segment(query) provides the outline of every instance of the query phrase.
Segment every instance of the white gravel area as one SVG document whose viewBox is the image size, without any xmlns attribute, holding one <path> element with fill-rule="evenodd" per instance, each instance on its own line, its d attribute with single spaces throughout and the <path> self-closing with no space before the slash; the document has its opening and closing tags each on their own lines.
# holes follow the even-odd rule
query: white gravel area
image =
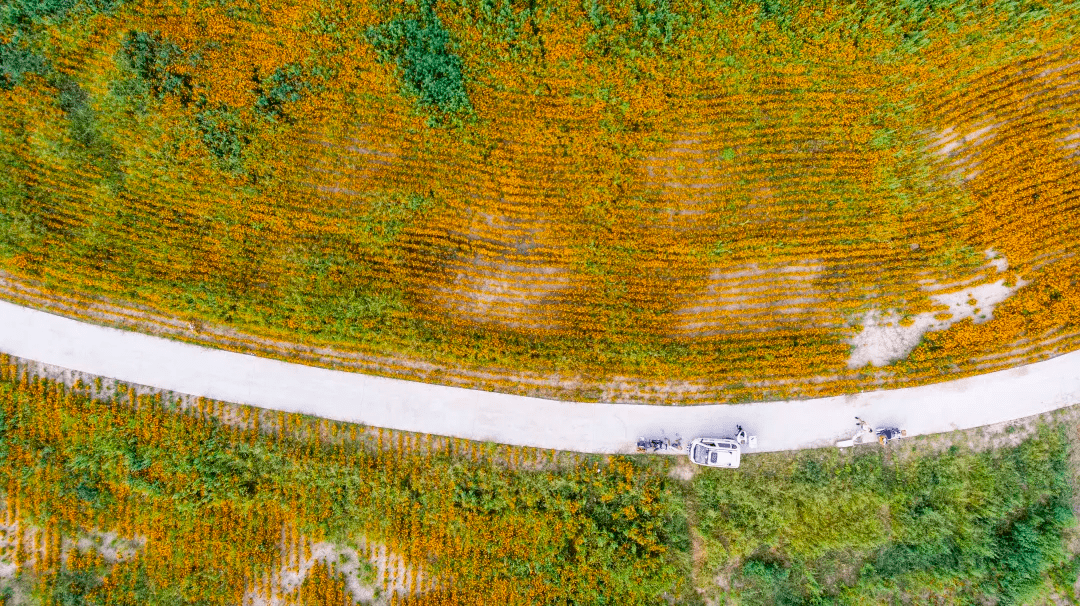
<svg viewBox="0 0 1080 606">
<path fill-rule="evenodd" d="M 926 290 L 937 293 L 929 296 L 935 304 L 948 310 L 925 312 L 913 315 L 907 323 L 902 323 L 902 317 L 893 311 L 883 314 L 878 310 L 871 310 L 862 318 L 862 330 L 850 340 L 850 344 L 854 347 L 848 362 L 848 368 L 860 368 L 869 364 L 879 367 L 904 358 L 917 346 L 926 332 L 943 330 L 960 321 L 969 318 L 976 324 L 992 319 L 994 308 L 1029 282 L 1019 278 L 1012 286 L 1006 286 L 1004 278 L 993 283 L 987 283 L 968 287 L 962 286 L 930 284 L 925 286 Z M 1007 260 L 992 249 L 984 251 L 988 266 L 993 266 L 999 274 L 1008 268 Z"/>
<path fill-rule="evenodd" d="M 1022 281 L 1011 287 L 1004 286 L 1005 280 L 995 282 L 929 297 L 938 305 L 948 306 L 948 312 L 925 312 L 914 315 L 909 324 L 903 325 L 901 316 L 895 313 L 883 315 L 876 311 L 868 312 L 864 318 L 862 331 L 852 339 L 853 351 L 848 363 L 849 368 L 859 368 L 869 364 L 880 367 L 906 357 L 918 345 L 925 332 L 944 330 L 963 319 L 972 318 L 976 324 L 991 320 L 994 307 L 1027 283 Z M 949 314 L 944 318 L 935 317 L 939 313 Z"/>
<path fill-rule="evenodd" d="M 1030 365 L 934 385 L 808 400 L 682 407 L 564 402 L 436 385 L 330 370 L 207 348 L 138 333 L 84 323 L 0 301 L 0 352 L 109 378 L 214 399 L 394 429 L 545 448 L 600 453 L 633 453 L 638 436 L 698 437 L 732 435 L 737 422 L 758 439 L 758 450 L 767 451 L 822 447 L 853 435 L 856 414 L 875 426 L 895 425 L 908 429 L 908 436 L 964 429 L 1021 418 L 1080 403 L 1080 351 Z"/>
</svg>

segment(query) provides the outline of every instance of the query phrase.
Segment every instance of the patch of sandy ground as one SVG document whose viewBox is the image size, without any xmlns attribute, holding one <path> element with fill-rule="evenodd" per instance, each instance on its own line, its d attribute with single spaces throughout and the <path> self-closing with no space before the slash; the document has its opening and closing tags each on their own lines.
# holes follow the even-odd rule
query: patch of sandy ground
<svg viewBox="0 0 1080 606">
<path fill-rule="evenodd" d="M 291 602 L 284 596 L 298 589 L 317 562 L 322 562 L 334 573 L 341 575 L 356 604 L 384 605 L 389 603 L 393 594 L 403 596 L 409 593 L 412 571 L 401 556 L 393 553 L 383 544 L 363 541 L 357 546 L 342 546 L 327 542 L 313 542 L 301 537 L 301 549 L 286 544 L 284 528 L 280 545 L 283 562 L 270 578 L 264 578 L 247 592 L 242 603 L 246 606 L 279 606 Z M 40 528 L 24 524 L 9 515 L 5 508 L 4 520 L 0 524 L 0 586 L 20 590 L 14 584 L 18 570 L 15 561 L 16 551 L 21 548 L 24 554 L 23 569 L 34 570 L 47 562 L 66 559 L 73 549 L 98 552 L 107 564 L 112 565 L 138 557 L 146 542 L 146 537 L 120 537 L 117 532 L 96 530 L 85 533 L 75 541 L 63 537 L 59 556 L 48 552 L 47 543 L 52 544 Z M 421 571 L 416 571 L 417 587 L 423 587 L 426 579 Z M 23 596 L 16 596 L 15 601 L 19 603 Z M 369 559 L 360 554 L 371 554 Z M 384 591 L 383 579 L 387 580 Z"/>
<path fill-rule="evenodd" d="M 552 301 L 562 291 L 570 286 L 570 276 L 565 268 L 547 265 L 533 265 L 502 263 L 477 256 L 456 270 L 449 287 L 435 290 L 434 299 L 457 317 L 476 323 L 495 323 L 515 328 L 551 329 L 557 326 L 559 320 L 552 312 Z"/>
<path fill-rule="evenodd" d="M 346 128 L 343 134 L 331 132 L 308 133 L 299 140 L 312 151 L 309 157 L 311 164 L 305 166 L 306 173 L 303 178 L 303 184 L 324 196 L 331 195 L 359 196 L 365 183 L 391 167 L 401 154 L 400 145 L 382 140 L 371 132 L 370 125 L 361 125 L 353 129 Z"/>
<path fill-rule="evenodd" d="M 53 558 L 56 554 L 48 553 L 45 536 L 41 528 L 24 524 L 18 520 L 6 516 L 6 520 L 0 524 L 0 579 L 10 579 L 14 577 L 16 570 L 13 556 L 16 549 L 21 546 L 26 556 L 25 566 L 33 567 Z M 146 538 L 140 536 L 132 538 L 120 537 L 117 532 L 95 530 L 84 533 L 76 542 L 66 537 L 61 542 L 61 557 L 65 557 L 74 549 L 84 552 L 92 550 L 97 551 L 104 561 L 110 565 L 135 558 L 146 543 Z"/>
<path fill-rule="evenodd" d="M 34 570 L 48 562 L 67 558 L 75 548 L 82 552 L 96 551 L 109 566 L 137 557 L 145 544 L 147 538 L 140 536 L 131 538 L 119 536 L 117 532 L 96 530 L 83 533 L 76 541 L 64 537 L 60 543 L 60 554 L 52 553 L 49 549 L 55 549 L 55 538 L 47 535 L 41 528 L 21 522 L 9 512 L 6 503 L 0 503 L 0 507 L 4 512 L 0 528 L 0 589 L 11 589 L 11 598 L 4 604 L 11 606 L 37 603 L 31 595 L 32 588 L 23 583 L 19 583 L 17 575 L 20 569 L 16 564 L 16 554 L 21 551 L 22 570 Z"/>
<path fill-rule="evenodd" d="M 680 199 L 695 195 L 693 190 L 706 190 L 715 188 L 727 179 L 725 175 L 713 168 L 714 161 L 707 149 L 710 142 L 710 134 L 705 131 L 685 132 L 679 133 L 662 155 L 646 157 L 642 165 L 645 186 L 660 188 L 662 197 L 669 200 Z"/>
<path fill-rule="evenodd" d="M 394 593 L 401 597 L 409 594 L 410 577 L 414 572 L 400 555 L 390 552 L 384 544 L 362 540 L 358 546 L 342 546 L 327 542 L 313 542 L 301 536 L 301 550 L 286 544 L 285 532 L 283 528 L 281 547 L 284 561 L 271 578 L 263 578 L 245 594 L 242 604 L 246 606 L 281 606 L 292 602 L 284 596 L 294 593 L 302 584 L 315 565 L 320 562 L 327 566 L 333 573 L 341 575 L 355 604 L 380 605 L 389 604 Z M 421 571 L 416 571 L 417 587 L 423 587 L 426 580 Z M 370 559 L 362 558 L 360 554 L 371 553 Z"/>
<path fill-rule="evenodd" d="M 825 301 L 825 295 L 813 283 L 823 272 L 825 267 L 814 259 L 804 263 L 768 268 L 752 263 L 726 270 L 715 268 L 708 279 L 704 290 L 674 312 L 676 332 L 698 336 L 755 326 L 762 319 L 788 325 L 809 323 L 816 314 L 816 306 Z"/>
<path fill-rule="evenodd" d="M 925 284 L 923 289 L 934 293 L 929 296 L 942 310 L 916 314 L 906 322 L 902 322 L 902 317 L 893 311 L 882 314 L 879 310 L 872 310 L 866 313 L 862 320 L 862 330 L 850 340 L 853 350 L 848 361 L 848 367 L 853 369 L 863 367 L 869 364 L 880 367 L 905 357 L 916 347 L 926 332 L 943 330 L 960 321 L 969 318 L 975 323 L 982 323 L 993 318 L 993 308 L 1028 283 L 1020 278 L 1012 287 L 1005 286 L 1005 278 L 994 282 L 958 289 L 954 285 Z M 1008 267 L 1007 261 L 991 249 L 986 251 L 987 264 L 1002 272 Z"/>
<path fill-rule="evenodd" d="M 645 188 L 659 190 L 659 201 L 663 207 L 660 222 L 652 223 L 652 227 L 661 227 L 665 221 L 667 227 L 693 228 L 695 220 L 704 218 L 705 206 L 710 200 L 712 190 L 723 187 L 731 181 L 730 174 L 717 170 L 715 158 L 710 157 L 708 148 L 711 143 L 709 132 L 680 132 L 662 155 L 646 157 L 643 161 L 641 179 Z"/>
<path fill-rule="evenodd" d="M 982 173 L 978 168 L 980 163 L 977 158 L 980 148 L 991 141 L 1005 122 L 989 118 L 963 131 L 950 126 L 931 135 L 930 140 L 926 148 L 933 156 L 948 163 L 953 169 L 949 176 L 967 182 Z"/>
<path fill-rule="evenodd" d="M 987 114 L 981 121 L 963 128 L 953 125 L 930 134 L 926 149 L 934 157 L 947 163 L 953 170 L 949 175 L 966 182 L 980 174 L 978 156 L 982 148 L 993 141 L 1002 127 L 1010 121 Z M 1012 102 L 1018 107 L 1032 108 L 1043 102 L 1056 100 L 1075 94 L 1076 81 L 1070 71 L 1078 66 L 1080 62 L 1069 62 L 1046 68 L 1028 77 L 1035 83 L 1021 99 Z M 1069 152 L 1080 147 L 1080 143 L 1073 142 L 1080 137 L 1074 126 L 1069 133 L 1058 139 L 1063 150 Z"/>
<path fill-rule="evenodd" d="M 1075 157 L 1080 156 L 1080 130 L 1076 130 L 1065 135 L 1059 139 L 1062 149 L 1069 153 L 1069 157 Z"/>
<path fill-rule="evenodd" d="M 547 231 L 551 222 L 543 215 L 536 215 L 530 212 L 529 217 L 475 211 L 453 235 L 464 238 L 476 252 L 450 261 L 445 266 L 446 282 L 430 288 L 430 300 L 455 320 L 480 325 L 496 325 L 516 329 L 549 330 L 559 327 L 564 305 L 559 295 L 571 287 L 571 277 L 568 267 L 559 263 L 556 253 L 560 246 Z M 500 197 L 501 204 L 510 204 Z"/>
</svg>

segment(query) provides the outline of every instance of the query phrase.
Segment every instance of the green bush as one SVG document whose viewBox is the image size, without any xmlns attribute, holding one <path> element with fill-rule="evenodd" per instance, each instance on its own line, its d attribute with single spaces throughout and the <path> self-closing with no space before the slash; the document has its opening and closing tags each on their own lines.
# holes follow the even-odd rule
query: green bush
<svg viewBox="0 0 1080 606">
<path fill-rule="evenodd" d="M 465 88 L 462 61 L 451 49 L 451 39 L 429 2 L 424 2 L 417 17 L 395 19 L 383 25 L 369 28 L 367 38 L 383 61 L 395 63 L 408 93 L 416 97 L 421 105 L 446 114 L 456 114 L 471 110 L 471 105 Z"/>
<path fill-rule="evenodd" d="M 5 2 L 0 9 L 0 23 L 10 26 L 24 26 L 45 20 L 61 20 L 71 12 L 79 2 L 76 0 L 16 0 Z"/>
<path fill-rule="evenodd" d="M 95 116 L 89 101 L 89 96 L 79 84 L 69 79 L 62 79 L 57 86 L 59 106 L 68 120 L 72 137 L 77 143 L 85 147 L 92 147 L 98 142 L 99 136 L 95 127 Z"/>
<path fill-rule="evenodd" d="M 125 63 L 131 68 L 146 85 L 150 93 L 159 99 L 167 95 L 176 95 L 185 107 L 192 102 L 193 85 L 191 76 L 177 69 L 178 62 L 185 56 L 183 50 L 169 40 L 164 39 L 159 32 L 145 32 L 132 30 L 127 33 L 122 43 L 120 54 Z"/>
<path fill-rule="evenodd" d="M 588 46 L 603 56 L 633 56 L 640 55 L 651 56 L 673 44 L 689 23 L 687 18 L 672 9 L 670 0 L 637 0 L 630 14 L 629 28 L 623 29 L 622 24 L 609 14 L 600 0 L 590 0 L 586 5 L 586 11 L 593 30 L 587 40 Z"/>
<path fill-rule="evenodd" d="M 287 104 L 299 101 L 308 91 L 311 87 L 301 67 L 295 64 L 290 64 L 279 68 L 266 78 L 255 77 L 257 96 L 255 111 L 274 121 L 281 120 L 291 123 L 293 122 L 284 109 Z"/>
<path fill-rule="evenodd" d="M 46 74 L 47 64 L 45 58 L 31 48 L 17 34 L 6 42 L 0 43 L 0 89 L 10 90 L 16 86 L 21 85 L 26 74 L 35 73 L 41 75 Z"/>
<path fill-rule="evenodd" d="M 227 107 L 202 109 L 196 113 L 195 118 L 203 142 L 212 155 L 216 157 L 223 169 L 229 172 L 238 173 L 242 171 L 244 166 L 243 157 L 244 149 L 250 141 L 250 137 L 238 113 Z"/>
<path fill-rule="evenodd" d="M 650 51 L 655 47 L 665 47 L 673 43 L 680 32 L 681 28 L 686 24 L 686 19 L 681 15 L 671 10 L 671 0 L 648 0 L 639 4 L 633 16 L 633 30 L 641 37 L 641 46 Z"/>
<path fill-rule="evenodd" d="M 979 453 L 951 449 L 936 456 L 889 462 L 880 454 L 806 453 L 768 464 L 753 458 L 740 474 L 704 473 L 695 480 L 702 534 L 730 548 L 730 553 L 712 553 L 714 565 L 725 566 L 733 560 L 740 562 L 734 578 L 738 594 L 762 604 L 820 603 L 823 599 L 846 603 L 848 598 L 870 591 L 911 597 L 921 591 L 940 591 L 942 586 L 956 588 L 963 602 L 992 601 L 1002 605 L 1024 603 L 1046 586 L 1048 574 L 1069 564 L 1062 533 L 1073 524 L 1067 439 L 1062 428 L 1045 428 L 1018 447 Z M 829 572 L 839 560 L 847 568 L 862 571 L 852 583 L 842 582 Z"/>
<path fill-rule="evenodd" d="M 66 76 L 53 76 L 58 103 L 67 120 L 69 134 L 74 142 L 71 152 L 97 167 L 113 186 L 119 186 L 123 179 L 119 153 L 104 133 L 97 113 L 92 105 L 90 96 L 76 81 Z"/>
<path fill-rule="evenodd" d="M 6 0 L 0 7 L 0 24 L 11 27 L 25 28 L 31 25 L 48 21 L 59 22 L 79 12 L 92 15 L 99 13 L 112 13 L 122 6 L 124 0 Z"/>
<path fill-rule="evenodd" d="M 92 570 L 71 570 L 65 567 L 60 570 L 55 579 L 51 594 L 51 601 L 58 606 L 89 606 L 100 603 L 90 597 L 96 588 L 102 584 L 100 577 Z"/>
<path fill-rule="evenodd" d="M 183 68 L 183 62 L 198 62 L 198 53 L 188 53 L 159 33 L 130 30 L 125 36 L 120 51 L 120 58 L 136 75 L 137 83 L 119 82 L 114 87 L 115 93 L 132 101 L 143 92 L 158 100 L 170 96 L 177 98 L 184 107 L 193 107 L 195 124 L 207 149 L 226 171 L 236 173 L 243 171 L 242 152 L 250 142 L 251 132 L 236 109 L 227 107 L 208 107 L 205 97 L 196 98 L 194 79 Z M 256 72 L 252 77 L 256 95 L 254 112 L 274 121 L 281 120 L 292 123 L 285 109 L 288 103 L 296 102 L 313 87 L 299 65 L 289 64 L 278 69 L 263 79 Z"/>
<path fill-rule="evenodd" d="M 1018 520 L 1008 523 L 993 543 L 993 555 L 989 564 L 991 575 L 985 587 L 986 594 L 998 596 L 1000 604 L 1020 604 L 1035 594 L 1042 584 L 1044 574 L 1068 561 L 1068 557 L 1061 540 L 1061 531 L 1075 522 L 1067 501 L 1051 497 L 1048 502 L 1036 504 L 1025 509 Z"/>
<path fill-rule="evenodd" d="M 163 591 L 153 584 L 146 569 L 146 562 L 138 559 L 134 561 L 123 561 L 108 568 L 96 566 L 85 569 L 60 568 L 53 578 L 48 603 L 58 606 L 171 606 L 194 605 L 199 603 L 186 598 L 177 591 Z M 108 573 L 109 587 L 105 585 L 102 577 Z M 0 593 L 0 603 L 9 604 Z"/>
<path fill-rule="evenodd" d="M 48 231 L 46 225 L 39 211 L 41 201 L 40 197 L 32 198 L 27 187 L 19 180 L 11 178 L 0 183 L 0 256 L 7 257 L 26 252 L 30 246 L 40 241 Z M 11 160 L 6 166 L 20 166 L 17 161 Z M 0 159 L 9 160 L 6 154 L 0 152 Z M 1 456 L 4 449 L 0 449 Z"/>
</svg>

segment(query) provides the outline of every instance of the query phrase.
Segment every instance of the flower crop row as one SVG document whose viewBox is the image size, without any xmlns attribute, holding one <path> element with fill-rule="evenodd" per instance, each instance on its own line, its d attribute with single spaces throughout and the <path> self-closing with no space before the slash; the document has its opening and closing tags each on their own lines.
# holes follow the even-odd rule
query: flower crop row
<svg viewBox="0 0 1080 606">
<path fill-rule="evenodd" d="M 641 604 L 675 581 L 664 522 L 672 507 L 664 473 L 623 458 L 601 459 L 520 447 L 496 447 L 461 440 L 359 427 L 194 398 L 174 399 L 120 385 L 65 385 L 34 375 L 15 360 L 0 359 L 0 394 L 6 450 L 0 469 L 6 527 L 12 561 L 41 578 L 56 601 L 72 576 L 83 570 L 102 580 L 85 589 L 103 603 L 126 604 L 138 584 L 168 597 L 206 603 L 248 603 L 260 596 L 291 604 L 348 603 L 380 595 L 391 603 L 432 604 L 592 602 L 603 598 Z M 96 533 L 112 533 L 135 547 L 118 561 L 104 560 L 77 542 Z"/>
</svg>

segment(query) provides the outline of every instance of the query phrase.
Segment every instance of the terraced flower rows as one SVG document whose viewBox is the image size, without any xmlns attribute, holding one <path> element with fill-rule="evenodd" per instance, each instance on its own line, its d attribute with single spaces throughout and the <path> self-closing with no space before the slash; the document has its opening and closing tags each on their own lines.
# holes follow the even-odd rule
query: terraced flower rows
<svg viewBox="0 0 1080 606">
<path fill-rule="evenodd" d="M 422 2 L 407 9 L 377 2 L 351 7 L 285 2 L 203 13 L 168 2 L 143 2 L 89 17 L 86 27 L 49 23 L 45 30 L 63 43 L 48 52 L 54 70 L 0 92 L 0 150 L 11 176 L 0 226 L 4 297 L 85 317 L 294 359 L 416 379 L 556 397 L 685 403 L 803 397 L 940 380 L 1022 364 L 1078 346 L 1076 147 L 1080 65 L 1072 45 L 1078 13 L 1068 4 L 1036 18 L 1018 17 L 1002 4 L 973 5 L 965 18 L 886 5 L 768 15 L 754 2 L 720 9 L 677 3 L 646 10 L 632 3 L 593 10 L 570 2 L 492 12 L 458 3 Z M 394 24 L 447 32 L 450 52 L 462 66 L 468 108 L 435 108 L 409 78 L 407 34 L 396 67 L 373 32 Z M 639 17 L 661 28 L 637 31 Z"/>
</svg>

